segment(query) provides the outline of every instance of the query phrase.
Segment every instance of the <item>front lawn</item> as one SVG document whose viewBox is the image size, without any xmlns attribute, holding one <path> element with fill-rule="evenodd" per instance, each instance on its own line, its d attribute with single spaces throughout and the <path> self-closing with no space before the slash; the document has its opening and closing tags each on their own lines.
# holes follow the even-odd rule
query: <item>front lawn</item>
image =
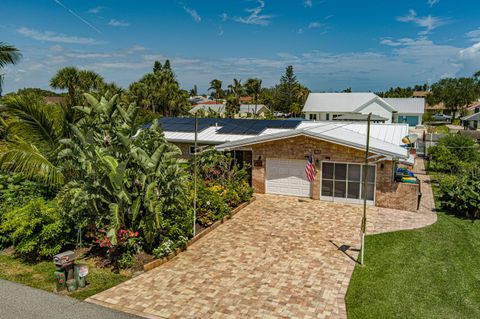
<svg viewBox="0 0 480 319">
<path fill-rule="evenodd" d="M 3 279 L 16 282 L 51 292 L 53 292 L 54 286 L 54 275 L 55 267 L 52 262 L 46 261 L 30 264 L 23 261 L 9 254 L 0 254 L 0 278 Z M 102 291 L 119 284 L 132 277 L 127 272 L 115 273 L 108 268 L 96 268 L 91 260 L 83 261 L 78 262 L 88 264 L 89 268 L 89 274 L 87 278 L 88 286 L 73 293 L 65 293 L 70 296 L 82 300 Z"/>
<path fill-rule="evenodd" d="M 480 223 L 439 212 L 437 223 L 424 229 L 404 231 L 377 235 L 366 236 L 365 267 L 356 266 L 347 294 L 346 300 L 349 318 L 480 318 Z"/>
</svg>

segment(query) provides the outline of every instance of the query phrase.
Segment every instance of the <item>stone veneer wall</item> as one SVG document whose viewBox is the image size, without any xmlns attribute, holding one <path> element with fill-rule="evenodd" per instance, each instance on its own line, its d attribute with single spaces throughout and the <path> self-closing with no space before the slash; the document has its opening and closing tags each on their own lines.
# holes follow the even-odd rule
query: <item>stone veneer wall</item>
<svg viewBox="0 0 480 319">
<path fill-rule="evenodd" d="M 261 157 L 262 166 L 253 165 L 252 170 L 252 183 L 256 192 L 261 193 L 265 193 L 266 158 L 273 158 L 306 160 L 305 156 L 311 151 L 314 155 L 317 172 L 315 179 L 311 185 L 311 198 L 320 200 L 321 169 L 321 162 L 325 160 L 339 162 L 360 163 L 364 163 L 364 152 L 356 149 L 303 136 L 290 138 L 254 145 L 252 145 L 252 155 L 253 161 L 258 161 Z M 393 178 L 394 163 L 391 161 L 384 161 L 376 164 L 376 206 L 415 211 L 417 204 L 418 185 L 409 185 L 401 183 L 394 183 Z"/>
</svg>

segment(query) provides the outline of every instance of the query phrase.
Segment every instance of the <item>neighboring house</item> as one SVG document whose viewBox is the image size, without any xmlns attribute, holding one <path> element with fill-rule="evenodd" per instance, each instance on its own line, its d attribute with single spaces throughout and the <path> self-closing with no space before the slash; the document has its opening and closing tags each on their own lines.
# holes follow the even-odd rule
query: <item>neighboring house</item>
<svg viewBox="0 0 480 319">
<path fill-rule="evenodd" d="M 367 125 L 363 123 L 333 122 L 321 122 L 290 120 L 216 119 L 199 119 L 198 142 L 199 147 L 211 146 L 221 151 L 228 151 L 234 153 L 235 158 L 240 158 L 252 166 L 252 185 L 257 193 L 278 194 L 339 202 L 362 203 L 362 188 L 361 177 L 364 164 Z M 370 205 L 400 209 L 417 210 L 419 186 L 415 184 L 394 183 L 394 173 L 397 163 L 401 161 L 413 161 L 401 140 L 408 132 L 408 124 L 371 124 L 370 156 L 375 159 L 375 164 L 369 165 L 368 176 L 367 200 Z M 166 139 L 180 147 L 185 157 L 195 152 L 193 144 L 195 136 L 193 118 L 176 119 L 172 118 L 160 118 Z M 317 173 L 314 180 L 310 184 L 305 173 L 306 158 L 312 154 Z"/>
<path fill-rule="evenodd" d="M 392 106 L 397 111 L 393 115 L 393 123 L 406 123 L 413 127 L 422 124 L 422 120 L 425 109 L 425 98 L 384 98 L 383 100 Z"/>
<path fill-rule="evenodd" d="M 239 113 L 234 116 L 237 118 L 243 118 L 250 117 L 265 118 L 269 112 L 269 108 L 262 104 L 254 105 L 256 104 L 241 104 L 240 107 Z M 191 114 L 195 114 L 195 113 L 200 111 L 207 115 L 214 114 L 223 117 L 226 115 L 226 108 L 225 104 L 200 104 L 193 107 L 190 111 Z"/>
<path fill-rule="evenodd" d="M 463 125 L 466 129 L 475 130 L 476 130 L 480 129 L 480 124 L 479 126 L 480 118 L 480 112 L 478 112 L 461 118 Z M 477 109 L 475 110 L 478 110 L 478 106 Z"/>
<path fill-rule="evenodd" d="M 194 105 L 199 104 L 211 102 L 212 100 L 207 97 L 201 96 L 190 96 L 188 100 L 190 104 Z"/>
<path fill-rule="evenodd" d="M 424 111 L 424 98 L 383 99 L 373 93 L 310 93 L 303 109 L 306 119 L 321 121 L 329 121 L 334 120 L 338 117 L 348 118 L 352 114 L 358 113 L 365 114 L 371 113 L 377 117 L 386 119 L 384 123 L 394 123 L 398 122 L 407 123 L 412 126 L 414 126 L 422 124 L 422 118 Z"/>
<path fill-rule="evenodd" d="M 64 104 L 66 101 L 66 96 L 45 96 L 44 99 L 45 103 L 48 104 L 52 105 L 57 104 Z"/>
</svg>

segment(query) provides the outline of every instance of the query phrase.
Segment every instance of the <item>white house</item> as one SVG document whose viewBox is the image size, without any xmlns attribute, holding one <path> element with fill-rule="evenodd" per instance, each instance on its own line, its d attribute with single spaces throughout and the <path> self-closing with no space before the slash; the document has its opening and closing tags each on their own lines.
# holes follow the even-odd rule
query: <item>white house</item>
<svg viewBox="0 0 480 319">
<path fill-rule="evenodd" d="M 347 114 L 357 113 L 366 114 L 371 113 L 380 118 L 384 118 L 386 123 L 407 123 L 411 126 L 421 125 L 425 102 L 423 98 L 398 98 L 393 99 L 381 98 L 373 93 L 310 93 L 303 109 L 306 119 L 321 121 L 330 121 Z"/>
</svg>

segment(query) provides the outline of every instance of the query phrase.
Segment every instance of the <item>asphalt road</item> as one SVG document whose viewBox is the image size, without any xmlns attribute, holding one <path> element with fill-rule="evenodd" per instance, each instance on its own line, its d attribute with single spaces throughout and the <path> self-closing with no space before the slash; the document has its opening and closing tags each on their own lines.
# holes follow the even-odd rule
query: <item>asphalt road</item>
<svg viewBox="0 0 480 319">
<path fill-rule="evenodd" d="M 57 295 L 41 290 L 3 280 L 0 280 L 0 319 L 30 319 L 34 318 L 45 319 L 57 318 L 80 319 L 138 319 L 139 317 L 77 300 L 69 297 Z"/>
</svg>

